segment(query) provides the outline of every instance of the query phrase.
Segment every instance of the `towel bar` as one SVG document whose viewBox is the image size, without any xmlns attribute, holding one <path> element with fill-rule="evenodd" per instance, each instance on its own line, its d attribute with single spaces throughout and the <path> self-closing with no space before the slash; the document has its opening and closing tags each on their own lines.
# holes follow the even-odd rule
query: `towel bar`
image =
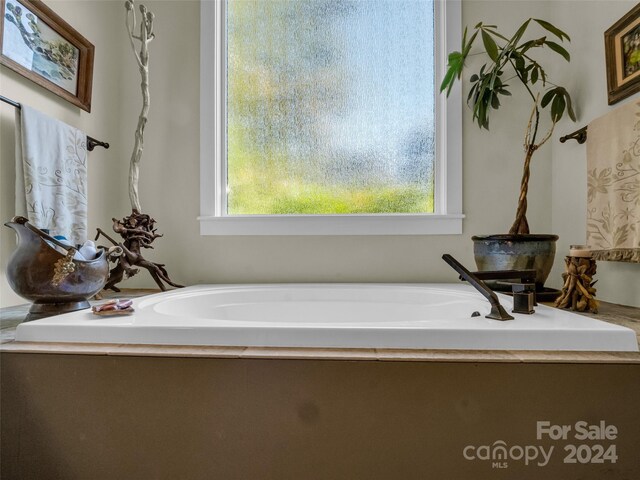
<svg viewBox="0 0 640 480">
<path fill-rule="evenodd" d="M 584 144 L 587 139 L 587 130 L 588 126 L 585 126 L 580 129 L 576 131 L 564 136 L 559 139 L 561 143 L 565 143 L 568 140 L 576 140 L 580 144 Z"/>
<path fill-rule="evenodd" d="M 100 141 L 91 137 L 87 135 L 87 150 L 92 151 L 96 146 L 100 146 L 106 149 L 110 148 L 109 147 L 109 143 Z M 18 109 L 21 109 L 21 104 L 1 95 L 0 96 L 0 100 L 8 104 L 13 106 Z"/>
</svg>

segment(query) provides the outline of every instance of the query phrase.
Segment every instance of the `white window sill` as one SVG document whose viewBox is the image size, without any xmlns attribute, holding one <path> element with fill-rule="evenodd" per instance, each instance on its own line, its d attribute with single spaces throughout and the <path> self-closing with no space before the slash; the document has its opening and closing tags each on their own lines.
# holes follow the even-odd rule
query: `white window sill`
<svg viewBox="0 0 640 480">
<path fill-rule="evenodd" d="M 198 217 L 201 235 L 432 235 L 461 234 L 464 215 L 460 214 L 439 215 L 435 214 L 399 214 L 387 215 L 373 214 L 371 215 L 279 215 L 205 216 Z"/>
</svg>

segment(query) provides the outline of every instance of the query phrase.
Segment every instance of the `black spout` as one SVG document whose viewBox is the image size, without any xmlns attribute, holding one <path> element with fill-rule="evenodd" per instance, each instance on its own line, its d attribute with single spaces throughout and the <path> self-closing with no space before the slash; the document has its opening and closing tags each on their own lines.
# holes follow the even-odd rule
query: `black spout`
<svg viewBox="0 0 640 480">
<path fill-rule="evenodd" d="M 443 254 L 442 259 L 448 264 L 466 280 L 470 284 L 484 296 L 491 303 L 491 313 L 485 317 L 487 318 L 504 321 L 505 320 L 513 320 L 514 318 L 506 312 L 506 310 L 502 307 L 496 294 L 481 280 L 476 277 L 454 258 L 448 254 Z"/>
</svg>

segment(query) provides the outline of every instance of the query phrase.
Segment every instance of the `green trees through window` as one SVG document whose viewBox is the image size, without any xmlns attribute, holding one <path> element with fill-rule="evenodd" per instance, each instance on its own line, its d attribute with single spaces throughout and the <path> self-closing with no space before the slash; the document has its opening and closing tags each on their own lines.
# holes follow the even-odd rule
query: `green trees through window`
<svg viewBox="0 0 640 480">
<path fill-rule="evenodd" d="M 434 211 L 435 115 L 433 0 L 227 0 L 227 214 L 320 214 L 429 213 Z"/>
</svg>

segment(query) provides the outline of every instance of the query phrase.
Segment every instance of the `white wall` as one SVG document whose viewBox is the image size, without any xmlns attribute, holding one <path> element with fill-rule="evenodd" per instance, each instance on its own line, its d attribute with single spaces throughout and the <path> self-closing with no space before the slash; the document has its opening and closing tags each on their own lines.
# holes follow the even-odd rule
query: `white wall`
<svg viewBox="0 0 640 480">
<path fill-rule="evenodd" d="M 174 280 L 185 284 L 239 282 L 395 282 L 456 281 L 457 276 L 440 258 L 443 253 L 450 253 L 469 266 L 473 266 L 471 236 L 475 234 L 507 232 L 514 216 L 522 165 L 522 137 L 530 106 L 523 95 L 510 100 L 509 110 L 500 111 L 492 120 L 491 132 L 482 132 L 472 123 L 468 110 L 464 115 L 464 234 L 459 236 L 299 237 L 200 237 L 197 219 L 199 212 L 199 3 L 195 1 L 152 1 L 143 2 L 156 14 L 156 38 L 151 44 L 151 111 L 145 133 L 145 151 L 141 166 L 140 196 L 143 209 L 156 218 L 162 237 L 147 254 L 148 259 L 165 263 Z M 110 228 L 110 218 L 126 216 L 130 211 L 126 189 L 128 163 L 140 104 L 139 75 L 123 29 L 123 2 L 52 2 L 48 3 L 96 45 L 96 72 L 94 78 L 94 109 L 90 116 L 1 67 L 2 94 L 31 105 L 87 130 L 90 135 L 109 141 L 115 146 L 108 151 L 95 151 L 91 157 L 90 186 L 90 227 Z M 496 23 L 506 30 L 515 29 L 527 16 L 548 17 L 549 2 L 508 1 L 468 1 L 463 4 L 463 24 L 473 25 L 481 20 Z M 556 149 L 549 146 L 537 153 L 533 168 L 529 219 L 533 232 L 548 233 L 556 228 L 552 223 L 552 153 Z M 2 211 L 2 220 L 12 217 L 13 187 L 13 113 L 9 107 L 2 107 Z M 12 247 L 11 232 L 3 227 L 0 256 L 2 272 Z M 145 272 L 125 282 L 126 286 L 154 286 Z M 2 275 L 0 278 L 2 306 L 15 302 Z"/>
<path fill-rule="evenodd" d="M 620 18 L 636 5 L 636 1 L 553 1 L 551 11 L 553 18 L 571 37 L 572 60 L 569 66 L 560 72 L 559 81 L 569 89 L 577 106 L 578 124 L 565 120 L 558 126 L 552 148 L 552 183 L 553 207 L 551 211 L 553 232 L 559 234 L 558 252 L 551 278 L 555 279 L 555 287 L 561 287 L 560 275 L 563 270 L 562 258 L 568 253 L 569 244 L 584 244 L 586 240 L 586 203 L 587 199 L 586 144 L 580 145 L 573 141 L 563 144 L 559 143 L 558 138 L 579 128 L 596 118 L 625 103 L 628 99 L 608 107 L 604 46 L 604 32 Z M 597 283 L 597 297 L 607 301 L 640 307 L 640 265 L 621 262 L 598 262 Z M 638 99 L 638 93 L 633 98 Z"/>
</svg>

